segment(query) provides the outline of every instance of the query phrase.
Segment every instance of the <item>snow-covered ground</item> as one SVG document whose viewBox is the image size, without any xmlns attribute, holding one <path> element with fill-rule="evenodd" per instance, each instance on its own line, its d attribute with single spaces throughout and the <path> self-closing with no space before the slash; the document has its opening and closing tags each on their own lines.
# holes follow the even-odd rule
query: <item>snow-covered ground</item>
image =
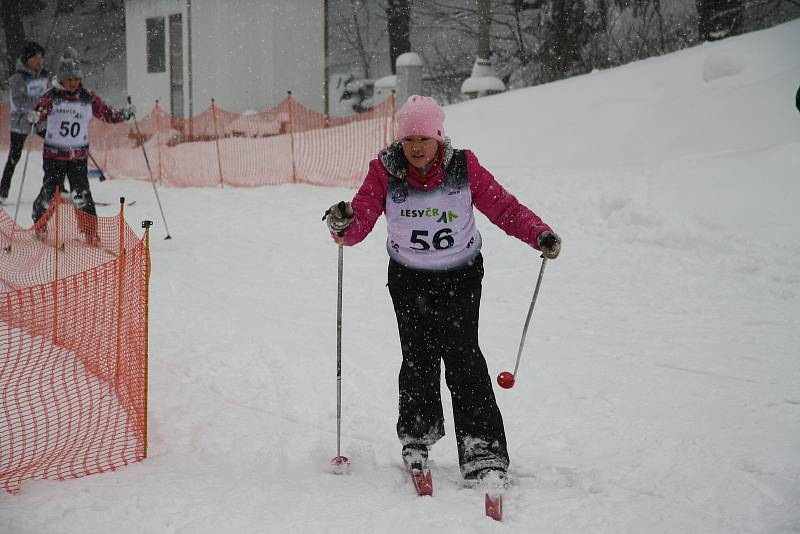
<svg viewBox="0 0 800 534">
<path fill-rule="evenodd" d="M 394 427 L 400 349 L 386 284 L 385 224 L 381 223 L 361 246 L 345 250 L 343 365 L 343 453 L 353 458 L 350 476 L 329 475 L 327 464 L 336 453 L 336 248 L 320 220 L 323 209 L 354 191 L 297 186 L 251 189 L 160 189 L 173 240 L 167 242 L 151 187 L 131 180 L 94 184 L 95 198 L 112 201 L 121 194 L 138 202 L 125 211 L 133 226 L 146 217 L 154 220 L 151 334 L 150 457 L 141 464 L 73 481 L 25 482 L 20 496 L 0 495 L 0 532 L 18 534 L 74 533 L 350 533 L 354 532 L 777 533 L 800 532 L 800 116 L 793 104 L 800 77 L 800 22 L 793 23 L 604 72 L 448 107 L 445 126 L 455 145 L 470 147 L 501 182 L 560 232 L 564 240 L 562 256 L 547 267 L 515 389 L 496 391 L 506 424 L 513 482 L 505 503 L 505 522 L 497 523 L 483 516 L 483 495 L 460 484 L 453 430 L 433 449 L 434 498 L 417 498 L 402 469 Z M 480 336 L 492 375 L 512 368 L 539 265 L 538 255 L 479 217 L 486 268 Z M 40 159 L 33 159 L 24 198 L 34 198 Z"/>
</svg>

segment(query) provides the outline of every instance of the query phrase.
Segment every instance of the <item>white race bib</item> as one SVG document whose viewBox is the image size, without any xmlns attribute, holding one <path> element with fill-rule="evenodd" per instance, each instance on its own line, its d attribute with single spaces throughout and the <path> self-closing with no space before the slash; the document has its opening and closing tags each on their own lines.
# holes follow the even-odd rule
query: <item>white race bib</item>
<svg viewBox="0 0 800 534">
<path fill-rule="evenodd" d="M 430 191 L 420 191 L 409 186 L 404 182 L 390 177 L 386 201 L 386 215 L 388 231 L 387 250 L 391 258 L 407 267 L 423 270 L 443 271 L 458 268 L 465 265 L 479 253 L 481 238 L 475 224 L 470 187 L 466 170 L 466 162 L 448 169 L 448 174 L 440 186 Z"/>
<path fill-rule="evenodd" d="M 46 144 L 59 148 L 74 149 L 86 147 L 89 143 L 88 132 L 89 123 L 92 116 L 92 109 L 91 102 L 75 101 L 61 101 L 53 103 L 52 112 L 48 115 L 47 124 Z"/>
</svg>

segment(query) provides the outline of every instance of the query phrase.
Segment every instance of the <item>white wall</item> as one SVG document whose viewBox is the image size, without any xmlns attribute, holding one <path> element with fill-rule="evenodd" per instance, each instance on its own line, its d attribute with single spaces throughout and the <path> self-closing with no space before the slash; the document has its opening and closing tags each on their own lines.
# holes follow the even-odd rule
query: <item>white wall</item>
<svg viewBox="0 0 800 534">
<path fill-rule="evenodd" d="M 186 29 L 186 0 L 126 0 L 125 5 L 127 72 L 128 92 L 142 115 L 150 111 L 158 98 L 161 108 L 169 112 L 170 108 L 170 100 L 169 33 L 167 16 L 181 12 L 184 23 L 184 55 L 187 49 Z M 165 73 L 147 73 L 146 38 L 146 18 L 165 16 L 165 38 L 167 61 Z M 186 54 L 184 60 L 184 81 L 188 81 L 188 68 Z M 184 96 L 184 114 L 188 114 L 188 95 Z"/>
<path fill-rule="evenodd" d="M 211 98 L 215 98 L 218 106 L 230 111 L 261 110 L 274 106 L 286 97 L 286 90 L 292 90 L 295 98 L 305 105 L 322 113 L 324 105 L 324 25 L 323 0 L 227 0 L 191 0 L 193 114 L 198 114 L 209 107 Z M 145 18 L 182 13 L 184 32 L 184 106 L 187 117 L 189 101 L 188 89 L 189 77 L 186 0 L 126 0 L 128 71 L 128 90 L 144 113 L 158 97 L 164 110 L 169 110 L 169 63 L 165 73 L 147 74 Z M 166 44 L 169 51 L 168 20 Z"/>
</svg>

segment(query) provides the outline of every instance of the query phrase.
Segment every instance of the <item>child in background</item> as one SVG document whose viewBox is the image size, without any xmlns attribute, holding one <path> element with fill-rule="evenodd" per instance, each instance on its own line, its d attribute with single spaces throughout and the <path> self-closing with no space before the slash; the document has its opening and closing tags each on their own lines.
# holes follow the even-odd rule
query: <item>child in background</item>
<svg viewBox="0 0 800 534">
<path fill-rule="evenodd" d="M 49 88 L 49 73 L 44 67 L 44 59 L 45 49 L 36 42 L 30 41 L 23 46 L 22 52 L 16 63 L 15 73 L 8 80 L 10 92 L 10 145 L 8 157 L 0 184 L 0 205 L 8 198 L 12 179 L 16 166 L 20 158 L 27 137 L 31 129 L 25 118 Z"/>
</svg>

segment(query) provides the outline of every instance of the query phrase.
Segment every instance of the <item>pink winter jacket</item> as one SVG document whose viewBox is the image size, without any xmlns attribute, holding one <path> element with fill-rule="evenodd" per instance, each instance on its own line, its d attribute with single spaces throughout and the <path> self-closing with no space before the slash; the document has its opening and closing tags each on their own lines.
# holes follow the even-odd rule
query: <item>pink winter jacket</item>
<svg viewBox="0 0 800 534">
<path fill-rule="evenodd" d="M 517 238 L 538 250 L 538 236 L 551 228 L 529 209 L 518 201 L 516 197 L 503 188 L 489 171 L 481 166 L 476 156 L 470 150 L 465 150 L 467 161 L 467 169 L 473 205 L 492 222 L 508 234 Z M 388 172 L 380 156 L 370 162 L 368 174 L 352 201 L 355 218 L 345 232 L 344 245 L 351 246 L 359 243 L 370 233 L 378 218 L 385 210 L 388 187 Z M 334 240 L 339 239 L 332 233 Z M 413 182 L 408 183 L 413 186 Z"/>
</svg>

